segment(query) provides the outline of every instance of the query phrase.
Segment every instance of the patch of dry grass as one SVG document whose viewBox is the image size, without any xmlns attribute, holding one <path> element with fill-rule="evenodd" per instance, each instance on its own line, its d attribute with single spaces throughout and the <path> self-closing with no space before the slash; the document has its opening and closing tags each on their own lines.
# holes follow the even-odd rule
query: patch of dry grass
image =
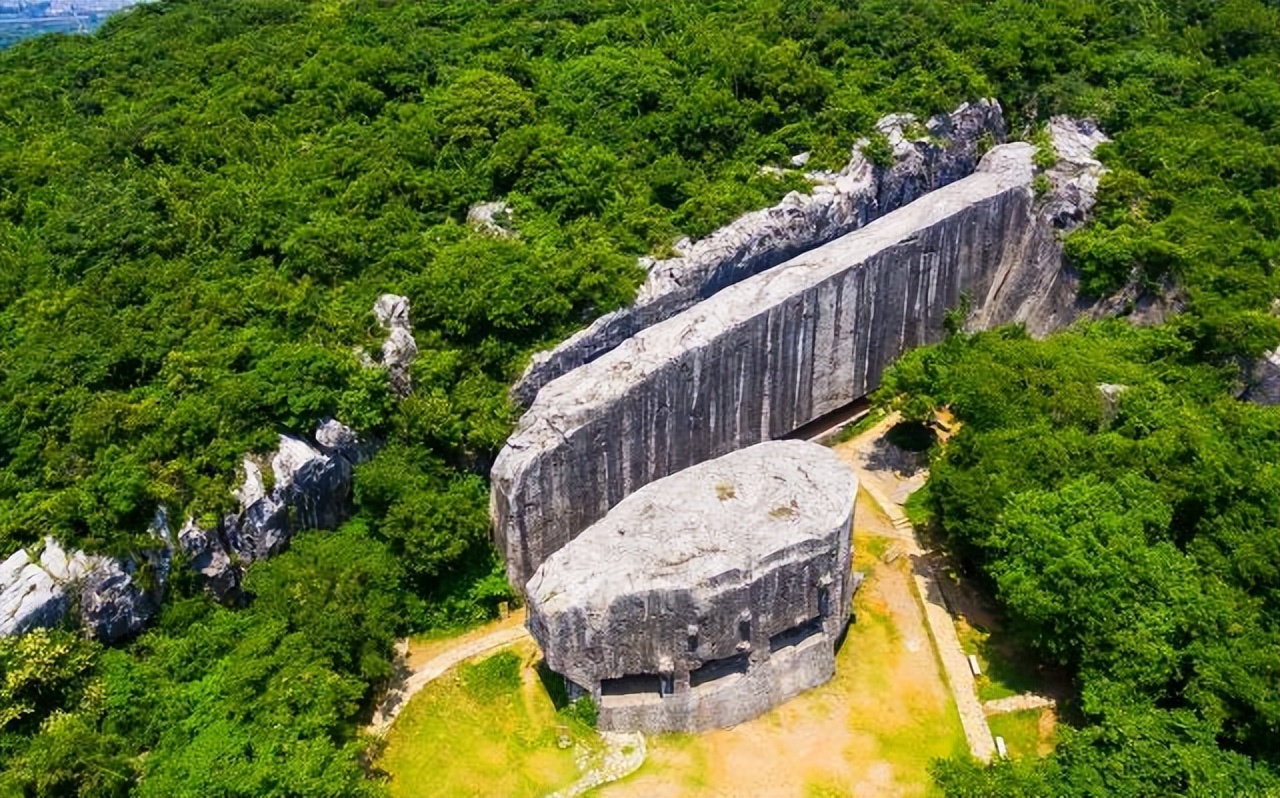
<svg viewBox="0 0 1280 798">
<path fill-rule="evenodd" d="M 1052 710 L 1045 708 L 1036 708 L 991 716 L 987 719 L 993 734 L 1004 739 L 1009 756 L 1015 758 L 1046 755 L 1052 751 L 1055 740 L 1055 724 Z"/>
<path fill-rule="evenodd" d="M 389 732 L 387 746 L 377 765 L 390 775 L 389 790 L 394 798 L 457 798 L 467 796 L 503 796 L 511 798 L 535 798 L 570 784 L 579 776 L 572 752 L 557 747 L 557 726 L 563 723 L 533 668 L 538 656 L 531 641 L 510 648 L 521 657 L 519 688 L 499 691 L 467 679 L 461 669 L 454 669 L 426 687 L 410 701 Z M 595 734 L 586 728 L 571 728 L 574 739 L 593 745 Z"/>
<path fill-rule="evenodd" d="M 925 768 L 932 759 L 968 751 L 958 716 L 932 650 L 910 587 L 909 562 L 904 558 L 885 565 L 872 552 L 884 548 L 862 534 L 855 535 L 856 568 L 868 575 L 855 600 L 857 622 L 851 627 L 838 657 L 834 680 L 757 719 L 729 729 L 698 735 L 663 735 L 650 738 L 648 761 L 635 775 L 595 792 L 601 798 L 660 798 L 703 795 L 824 797 L 838 795 L 913 796 L 934 794 Z"/>
</svg>

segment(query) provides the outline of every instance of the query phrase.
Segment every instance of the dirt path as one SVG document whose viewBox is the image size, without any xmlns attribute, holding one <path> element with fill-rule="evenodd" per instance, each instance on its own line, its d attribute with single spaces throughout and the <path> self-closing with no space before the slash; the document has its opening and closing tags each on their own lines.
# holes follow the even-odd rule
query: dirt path
<svg viewBox="0 0 1280 798">
<path fill-rule="evenodd" d="M 692 735 L 659 735 L 648 738 L 648 761 L 636 774 L 591 794 L 604 798 L 808 798 L 839 795 L 912 798 L 931 794 L 926 768 L 934 758 L 952 755 L 968 747 L 945 679 L 935 655 L 913 590 L 910 563 L 904 556 L 871 555 L 871 550 L 898 543 L 879 534 L 889 523 L 867 503 L 858 509 L 855 524 L 859 567 L 867 576 L 855 599 L 858 614 L 837 657 L 835 676 L 826 684 L 806 692 L 766 714 L 734 727 Z"/>
<path fill-rule="evenodd" d="M 834 451 L 853 467 L 861 488 L 878 504 L 891 523 L 912 561 L 916 588 L 924 604 L 924 615 L 953 695 L 971 752 L 978 760 L 989 761 L 995 753 L 995 744 L 982 706 L 977 697 L 975 682 L 952 619 L 926 553 L 920 546 L 902 509 L 908 495 L 924 484 L 928 474 L 911 455 L 888 445 L 884 434 L 899 420 L 897 414 L 890 414 L 881 422 L 855 438 L 834 447 Z"/>
<path fill-rule="evenodd" d="M 424 661 L 415 662 L 414 650 L 411 643 L 403 654 L 401 667 L 386 695 L 379 703 L 368 729 L 377 735 L 386 731 L 413 695 L 454 666 L 473 658 L 507 646 L 530 636 L 521 622 L 522 614 L 519 619 L 500 622 L 494 629 L 482 628 L 453 641 L 429 641 L 426 645 L 434 655 Z"/>
</svg>

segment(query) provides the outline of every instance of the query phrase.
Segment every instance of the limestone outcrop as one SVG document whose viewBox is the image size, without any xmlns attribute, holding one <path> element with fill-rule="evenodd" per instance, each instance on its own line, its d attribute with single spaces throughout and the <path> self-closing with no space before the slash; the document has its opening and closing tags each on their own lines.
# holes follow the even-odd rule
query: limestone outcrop
<svg viewBox="0 0 1280 798">
<path fill-rule="evenodd" d="M 853 588 L 850 529 L 857 484 L 851 470 L 828 448 L 797 441 L 765 442 L 689 468 L 640 489 L 542 564 L 527 585 L 529 629 L 542 648 L 549 666 L 598 702 L 600 727 L 607 730 L 694 731 L 740 723 L 832 677 L 835 645 L 848 620 Z"/>
<path fill-rule="evenodd" d="M 87 634 L 105 642 L 111 642 L 138 632 L 158 609 L 170 566 L 169 551 L 161 548 L 144 554 L 142 564 L 132 558 L 119 559 L 76 551 L 68 553 L 53 537 L 46 537 L 37 559 L 27 549 L 20 549 L 0 564 L 0 635 L 21 634 L 33 629 L 58 626 L 72 611 Z M 141 577 L 144 563 L 150 570 L 148 578 Z"/>
<path fill-rule="evenodd" d="M 135 557 L 116 558 L 76 551 L 68 554 L 54 538 L 46 538 L 38 559 L 22 548 L 0 564 L 0 634 L 21 634 L 33 628 L 57 626 L 72 614 L 87 634 L 108 643 L 139 632 L 159 609 L 175 549 L 181 549 L 215 598 L 229 601 L 237 596 L 244 566 L 280 552 L 298 530 L 312 528 L 335 529 L 347 516 L 353 466 L 366 457 L 365 449 L 355 432 L 330 418 L 318 426 L 313 441 L 282 434 L 279 447 L 268 462 L 274 480 L 267 490 L 260 465 L 252 458 L 245 457 L 243 481 L 235 493 L 242 507 L 211 529 L 205 529 L 190 517 L 174 536 L 162 507 L 151 527 L 157 545 Z"/>
<path fill-rule="evenodd" d="M 1005 141 L 1005 124 L 1000 106 L 993 99 L 962 105 L 950 115 L 939 115 L 922 124 L 911 114 L 897 114 L 881 118 L 876 127 L 892 146 L 893 162 L 879 167 L 862 154 L 868 139 L 856 142 L 848 165 L 838 173 L 816 172 L 809 175 L 816 184 L 811 194 L 791 193 L 777 206 L 748 214 L 696 243 L 679 243 L 680 257 L 647 263 L 649 274 L 633 305 L 605 315 L 552 350 L 537 354 L 511 392 L 513 399 L 527 408 L 543 385 L 575 368 L 594 360 L 642 330 L 671 317 L 723 289 L 858 228 L 876 218 L 973 172 L 986 146 Z"/>
<path fill-rule="evenodd" d="M 1280 348 L 1267 353 L 1261 358 L 1250 364 L 1246 374 L 1246 387 L 1242 394 L 1242 398 L 1260 405 L 1272 406 L 1280 404 Z"/>
<path fill-rule="evenodd" d="M 392 294 L 382 294 L 375 303 L 373 312 L 381 327 L 388 332 L 381 348 L 382 364 L 387 368 L 392 391 L 397 397 L 403 399 L 413 391 L 409 368 L 419 352 L 412 331 L 409 300 L 405 297 Z"/>
<path fill-rule="evenodd" d="M 334 529 L 348 516 L 352 469 L 365 455 L 356 432 L 330 418 L 319 425 L 311 441 L 292 435 L 280 435 L 278 448 L 267 463 L 273 478 L 270 491 L 266 488 L 261 465 L 250 456 L 243 459 L 244 478 L 236 493 L 241 510 L 226 516 L 216 529 L 204 529 L 190 518 L 178 532 L 177 543 L 204 579 L 209 590 L 222 601 L 235 595 L 244 565 L 278 554 L 301 529 Z"/>
<path fill-rule="evenodd" d="M 471 207 L 468 211 L 466 219 L 468 224 L 475 229 L 494 237 L 501 238 L 513 238 L 517 236 L 512 224 L 513 219 L 512 210 L 506 202 L 498 201 L 480 203 Z"/>
<path fill-rule="evenodd" d="M 20 549 L 0 564 L 0 634 L 19 634 L 38 627 L 50 627 L 58 624 L 70 609 L 72 587 L 89 569 L 88 557 L 81 551 L 69 556 L 53 538 L 46 538 L 38 559 L 34 559 L 26 549 Z"/>
<path fill-rule="evenodd" d="M 971 303 L 972 323 L 986 327 L 1018 320 L 1048 328 L 1071 322 L 1079 313 L 1055 228 L 1044 210 L 1072 203 L 1084 209 L 1097 176 L 1084 165 L 1075 177 L 1051 177 L 1051 191 L 1038 198 L 1032 187 L 1034 148 L 1026 142 L 998 146 L 985 156 L 977 172 L 842 237 L 720 291 L 691 308 L 639 332 L 606 353 L 545 385 L 521 420 L 491 471 L 491 508 L 497 542 L 513 585 L 523 585 L 542 562 L 638 488 L 689 466 L 762 441 L 779 438 L 875 389 L 885 368 L 911 347 L 942 339 L 946 315 L 966 297 Z M 1077 199 L 1062 199 L 1054 180 L 1081 192 Z"/>
<path fill-rule="evenodd" d="M 14 553 L 0 565 L 0 634 L 19 634 L 34 628 L 60 625 L 73 609 L 87 634 L 109 642 L 138 632 L 158 610 L 176 549 L 183 553 L 212 595 L 224 602 L 237 599 L 244 566 L 280 552 L 300 529 L 333 529 L 348 517 L 353 466 L 370 457 L 373 447 L 362 441 L 354 430 L 331 418 L 319 423 L 310 440 L 296 435 L 280 435 L 278 449 L 263 461 L 248 455 L 243 460 L 243 479 L 234 493 L 241 507 L 207 529 L 190 516 L 174 536 L 164 507 L 159 508 L 151 530 L 157 544 L 136 557 L 113 558 L 77 551 L 68 555 L 56 540 L 48 537 L 38 560 L 24 549 Z M 417 352 L 409 317 L 408 299 L 386 293 L 376 301 L 373 312 L 388 334 L 381 349 L 393 390 L 402 397 L 412 390 L 408 370 Z M 264 467 L 271 473 L 270 489 L 264 475 Z"/>
</svg>

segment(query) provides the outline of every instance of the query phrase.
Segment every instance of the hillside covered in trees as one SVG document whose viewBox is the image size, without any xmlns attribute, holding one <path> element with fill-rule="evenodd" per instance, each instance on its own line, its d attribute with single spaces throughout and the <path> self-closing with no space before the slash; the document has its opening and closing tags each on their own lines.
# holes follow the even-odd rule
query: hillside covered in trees
<svg viewBox="0 0 1280 798">
<path fill-rule="evenodd" d="M 242 455 L 333 415 L 384 445 L 355 475 L 356 516 L 337 533 L 303 533 L 286 554 L 250 568 L 246 607 L 216 606 L 179 567 L 159 623 L 128 644 L 107 649 L 60 630 L 0 640 L 0 795 L 343 795 L 381 792 L 359 731 L 398 634 L 481 619 L 508 593 L 489 542 L 485 470 L 517 415 L 505 393 L 530 354 L 630 299 L 643 275 L 635 261 L 772 202 L 805 181 L 760 172 L 808 149 L 812 166 L 837 166 L 882 113 L 949 111 L 962 100 L 997 96 L 1019 132 L 1058 112 L 1095 117 L 1112 138 L 1095 221 L 1067 241 L 1088 292 L 1104 293 L 1129 283 L 1176 294 L 1186 310 L 1163 326 L 1137 332 L 1122 322 L 1093 325 L 1038 344 L 1010 330 L 954 339 L 904 360 L 883 395 L 918 416 L 947 403 L 966 426 L 935 466 L 929 501 L 950 546 L 994 589 L 1029 648 L 1076 676 L 1081 723 L 1047 761 L 984 771 L 957 761 L 936 768 L 950 794 L 1264 794 L 1280 784 L 1280 577 L 1277 413 L 1235 400 L 1248 363 L 1280 340 L 1273 303 L 1280 294 L 1280 13 L 1263 1 L 1017 0 L 736 2 L 160 0 L 112 19 L 93 37 L 45 36 L 0 52 L 0 557 L 48 536 L 97 552 L 136 551 L 157 505 L 211 519 L 228 509 Z M 413 396 L 395 402 L 380 371 L 361 367 L 383 335 L 368 309 L 384 291 L 410 297 L 418 347 Z M 505 199 L 517 238 L 488 237 L 463 223 L 469 206 Z M 1110 417 L 1096 399 L 1099 382 L 1127 385 Z"/>
</svg>

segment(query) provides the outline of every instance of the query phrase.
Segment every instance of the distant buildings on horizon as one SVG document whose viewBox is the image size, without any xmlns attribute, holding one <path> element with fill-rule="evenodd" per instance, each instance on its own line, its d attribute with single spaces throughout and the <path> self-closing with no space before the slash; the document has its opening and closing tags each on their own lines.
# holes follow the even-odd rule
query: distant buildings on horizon
<svg viewBox="0 0 1280 798">
<path fill-rule="evenodd" d="M 97 28 L 110 14 L 147 0 L 0 0 L 0 48 L 4 48 L 24 39 L 47 33 L 88 33 Z"/>
</svg>

